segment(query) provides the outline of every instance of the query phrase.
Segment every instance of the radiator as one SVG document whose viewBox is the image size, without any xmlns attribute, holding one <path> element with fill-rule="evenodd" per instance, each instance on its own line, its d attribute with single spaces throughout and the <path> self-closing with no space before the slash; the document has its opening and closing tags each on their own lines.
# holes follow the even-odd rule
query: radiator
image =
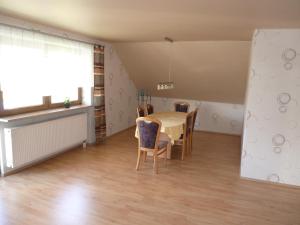
<svg viewBox="0 0 300 225">
<path fill-rule="evenodd" d="M 45 122 L 18 127 L 4 129 L 6 164 L 7 167 L 16 168 L 24 166 L 43 159 L 60 152 L 76 146 L 86 141 L 87 137 L 87 113 L 66 117 Z"/>
</svg>

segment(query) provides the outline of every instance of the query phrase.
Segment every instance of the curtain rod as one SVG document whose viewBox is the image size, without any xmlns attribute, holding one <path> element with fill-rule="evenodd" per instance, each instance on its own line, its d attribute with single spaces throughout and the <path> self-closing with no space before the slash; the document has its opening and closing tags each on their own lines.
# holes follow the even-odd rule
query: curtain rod
<svg viewBox="0 0 300 225">
<path fill-rule="evenodd" d="M 25 28 L 20 26 L 7 24 L 3 23 L 0 22 L 0 25 L 2 25 L 14 28 L 21 29 L 29 31 L 43 34 L 48 35 L 55 37 L 63 38 L 68 40 L 81 42 L 83 43 L 95 45 L 100 45 L 104 46 L 106 44 L 98 44 L 93 42 L 85 41 L 74 38 L 69 37 L 69 36 L 66 32 L 62 32 L 62 35 L 57 34 L 53 34 L 42 31 L 38 29 L 32 28 Z M 54 29 L 56 28 L 51 28 Z"/>
</svg>

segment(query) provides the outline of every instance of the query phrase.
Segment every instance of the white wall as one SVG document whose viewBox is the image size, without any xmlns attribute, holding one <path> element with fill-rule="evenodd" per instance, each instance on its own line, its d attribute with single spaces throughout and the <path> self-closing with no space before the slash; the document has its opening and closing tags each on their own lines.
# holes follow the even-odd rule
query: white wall
<svg viewBox="0 0 300 225">
<path fill-rule="evenodd" d="M 195 125 L 195 130 L 223 133 L 228 134 L 241 135 L 242 133 L 243 125 L 244 107 L 243 105 L 235 104 L 222 103 L 192 100 L 181 99 L 169 98 L 153 97 L 152 102 L 155 112 L 164 111 L 174 111 L 174 103 L 178 101 L 184 101 L 190 104 L 190 111 L 198 107 L 198 113 Z"/>
<path fill-rule="evenodd" d="M 251 178 L 295 185 L 300 185 L 300 77 L 300 30 L 257 30 L 254 34 L 253 40 L 251 62 L 246 103 L 246 111 L 243 142 L 243 149 L 241 163 L 241 176 Z"/>
<path fill-rule="evenodd" d="M 127 72 L 122 63 L 117 53 L 112 46 L 107 44 L 105 48 L 105 93 L 106 115 L 106 122 L 107 136 L 109 136 L 116 133 L 135 125 L 136 114 L 137 100 L 137 90 L 133 82 L 129 77 Z"/>
</svg>

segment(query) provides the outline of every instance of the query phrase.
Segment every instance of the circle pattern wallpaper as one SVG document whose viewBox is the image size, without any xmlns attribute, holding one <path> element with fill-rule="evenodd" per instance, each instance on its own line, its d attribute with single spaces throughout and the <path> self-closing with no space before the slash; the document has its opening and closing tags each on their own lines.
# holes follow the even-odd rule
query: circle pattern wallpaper
<svg viewBox="0 0 300 225">
<path fill-rule="evenodd" d="M 251 69 L 248 86 L 245 110 L 247 111 L 244 127 L 243 149 L 247 149 L 247 154 L 242 156 L 241 171 L 241 176 L 274 182 L 296 185 L 300 186 L 300 169 L 299 165 L 300 153 L 300 143 L 299 139 L 300 129 L 298 125 L 300 122 L 300 106 L 297 102 L 300 100 L 299 89 L 300 59 L 299 55 L 300 51 L 300 30 L 277 30 L 262 30 L 256 31 L 252 41 L 256 44 L 252 46 L 251 55 Z M 259 79 L 253 80 L 257 75 L 259 75 Z"/>
</svg>

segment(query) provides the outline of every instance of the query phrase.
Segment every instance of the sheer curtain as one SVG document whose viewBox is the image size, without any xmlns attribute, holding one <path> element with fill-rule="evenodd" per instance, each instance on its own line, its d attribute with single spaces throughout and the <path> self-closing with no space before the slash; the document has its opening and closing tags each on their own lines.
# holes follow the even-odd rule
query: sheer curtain
<svg viewBox="0 0 300 225">
<path fill-rule="evenodd" d="M 9 109 L 42 104 L 42 96 L 52 96 L 52 102 L 63 102 L 67 97 L 71 100 L 76 100 L 78 87 L 83 87 L 84 93 L 88 92 L 93 84 L 93 45 L 44 34 L 37 32 L 20 29 L 8 26 L 0 25 L 0 83 L 3 94 L 3 101 L 4 109 Z"/>
</svg>

